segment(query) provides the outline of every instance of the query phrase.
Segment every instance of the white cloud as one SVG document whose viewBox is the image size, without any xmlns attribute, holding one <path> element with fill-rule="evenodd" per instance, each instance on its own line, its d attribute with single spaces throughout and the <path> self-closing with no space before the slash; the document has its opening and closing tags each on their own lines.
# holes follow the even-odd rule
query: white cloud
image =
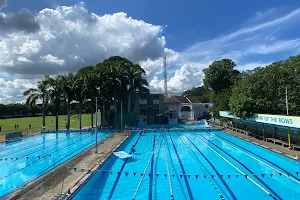
<svg viewBox="0 0 300 200">
<path fill-rule="evenodd" d="M 300 45 L 300 38 L 298 39 L 281 41 L 277 41 L 273 43 L 269 44 L 264 44 L 254 45 L 247 49 L 246 53 L 253 54 L 268 54 L 272 53 L 281 52 L 292 50 L 295 48 L 298 48 Z"/>
<path fill-rule="evenodd" d="M 0 34 L 0 70 L 7 73 L 25 77 L 33 75 L 52 74 L 67 72 L 75 72 L 78 68 L 88 65 L 94 65 L 113 55 L 119 55 L 125 57 L 134 62 L 144 62 L 155 61 L 164 56 L 166 43 L 165 38 L 162 34 L 163 28 L 162 26 L 153 25 L 140 20 L 136 20 L 130 17 L 125 13 L 117 13 L 100 16 L 93 13 L 89 13 L 83 3 L 72 6 L 60 6 L 55 9 L 51 9 L 47 8 L 40 11 L 34 18 L 39 25 L 39 30 L 33 33 L 13 31 L 8 34 Z M 149 68 L 149 74 L 154 73 L 155 68 Z M 24 62 L 24 58 L 32 62 Z M 170 52 L 175 53 L 168 49 L 166 53 Z"/>
<path fill-rule="evenodd" d="M 152 77 L 160 74 L 163 73 L 163 64 L 164 60 L 163 57 L 161 57 L 155 60 L 152 60 L 148 58 L 146 61 L 141 61 L 140 64 L 146 72 L 148 78 L 154 78 Z M 175 70 L 171 67 L 174 67 L 180 60 L 180 55 L 179 53 L 167 48 L 165 48 L 164 52 L 164 56 L 166 56 L 167 70 L 170 71 Z"/>
<path fill-rule="evenodd" d="M 35 87 L 36 80 L 31 80 L 17 79 L 6 81 L 2 78 L 0 78 L 0 103 L 22 102 L 23 102 L 26 100 L 22 94 L 23 91 L 29 88 Z"/>
<path fill-rule="evenodd" d="M 273 62 L 265 62 L 267 63 L 259 62 L 253 62 L 251 63 L 241 64 L 237 65 L 237 69 L 241 71 L 250 70 L 252 70 L 256 68 L 257 67 L 264 67 L 271 64 Z"/>
<path fill-rule="evenodd" d="M 40 59 L 41 57 L 41 62 L 50 63 L 54 63 L 60 65 L 64 65 L 65 61 L 62 59 L 58 59 L 58 57 L 56 57 L 50 54 L 49 54 L 45 56 L 41 56 Z"/>
<path fill-rule="evenodd" d="M 175 94 L 179 95 L 184 91 L 193 87 L 197 87 L 201 85 L 202 83 L 202 78 L 203 74 L 201 68 L 204 68 L 203 67 L 191 64 L 186 64 L 179 68 L 179 69 L 175 70 L 175 74 L 169 79 L 167 84 L 168 86 L 168 93 L 171 94 Z M 156 75 L 150 82 L 149 84 L 151 90 L 158 93 L 162 93 L 164 90 L 164 81 L 159 79 Z"/>
<path fill-rule="evenodd" d="M 24 13 L 29 17 L 31 25 L 36 25 L 34 31 L 27 31 L 28 27 L 17 28 L 13 26 L 8 32 L 0 32 L 0 75 L 15 79 L 8 81 L 0 78 L 0 102 L 23 101 L 21 92 L 26 87 L 32 86 L 43 74 L 55 74 L 67 72 L 75 72 L 79 67 L 93 65 L 113 55 L 119 55 L 141 65 L 147 73 L 151 91 L 163 93 L 163 82 L 162 78 L 163 66 L 163 57 L 167 55 L 168 81 L 169 94 L 178 94 L 187 89 L 201 85 L 203 76 L 202 70 L 217 59 L 229 58 L 235 61 L 239 70 L 253 69 L 258 66 L 265 66 L 276 60 L 259 59 L 264 55 L 269 55 L 280 52 L 288 53 L 295 49 L 299 49 L 300 38 L 282 38 L 282 32 L 287 31 L 286 27 L 299 26 L 300 8 L 282 14 L 281 9 L 272 9 L 262 12 L 257 12 L 254 19 L 245 22 L 243 27 L 230 33 L 205 41 L 200 42 L 180 52 L 167 48 L 162 26 L 155 25 L 128 17 L 126 13 L 117 13 L 100 16 L 93 13 L 89 13 L 83 3 L 72 6 L 60 6 L 54 9 L 46 8 L 37 13 L 30 13 L 26 11 L 19 12 L 19 16 Z M 11 19 L 15 19 L 17 15 L 10 14 Z M 7 18 L 8 14 L 0 13 Z"/>
</svg>

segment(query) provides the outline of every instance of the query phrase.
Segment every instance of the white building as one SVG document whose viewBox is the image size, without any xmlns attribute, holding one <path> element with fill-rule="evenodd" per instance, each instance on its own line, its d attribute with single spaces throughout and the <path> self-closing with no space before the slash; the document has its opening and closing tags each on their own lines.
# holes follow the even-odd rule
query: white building
<svg viewBox="0 0 300 200">
<path fill-rule="evenodd" d="M 210 113 L 209 109 L 212 105 L 208 103 L 202 103 L 195 97 L 170 96 L 172 97 L 170 97 L 165 98 L 166 113 L 169 113 L 169 117 L 172 119 L 175 118 L 183 120 L 195 120 L 203 118 L 210 115 Z"/>
</svg>

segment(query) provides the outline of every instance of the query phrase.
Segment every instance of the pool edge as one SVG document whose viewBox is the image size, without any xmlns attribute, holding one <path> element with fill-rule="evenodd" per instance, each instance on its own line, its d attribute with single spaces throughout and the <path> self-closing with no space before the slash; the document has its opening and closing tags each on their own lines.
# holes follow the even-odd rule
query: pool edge
<svg viewBox="0 0 300 200">
<path fill-rule="evenodd" d="M 52 169 L 47 172 L 44 173 L 28 182 L 18 188 L 17 188 L 10 193 L 0 198 L 4 200 L 10 199 L 8 200 L 13 200 L 18 199 L 23 195 L 33 189 L 37 186 L 45 181 L 52 176 L 55 175 L 56 171 L 60 170 L 68 166 L 68 164 L 75 160 L 77 158 L 84 153 L 89 151 L 93 149 L 94 147 L 94 145 L 91 146 L 81 151 L 77 154 L 64 162 L 56 166 L 55 167 L 55 172 L 54 169 Z M 116 131 L 114 131 L 108 136 L 103 139 L 104 140 L 99 140 L 97 144 L 99 145 L 100 144 L 111 137 L 118 132 Z"/>
<path fill-rule="evenodd" d="M 70 194 L 64 199 L 68 200 L 71 200 L 80 190 L 97 172 L 97 170 L 103 166 L 109 159 L 111 157 L 112 153 L 118 149 L 123 145 L 127 142 L 126 141 L 134 136 L 133 131 L 132 131 L 129 133 L 131 134 L 126 137 L 117 145 L 110 151 L 108 156 L 100 163 L 92 169 L 92 173 L 86 174 L 86 176 L 81 178 L 85 178 L 83 180 L 79 182 L 70 189 Z"/>
</svg>

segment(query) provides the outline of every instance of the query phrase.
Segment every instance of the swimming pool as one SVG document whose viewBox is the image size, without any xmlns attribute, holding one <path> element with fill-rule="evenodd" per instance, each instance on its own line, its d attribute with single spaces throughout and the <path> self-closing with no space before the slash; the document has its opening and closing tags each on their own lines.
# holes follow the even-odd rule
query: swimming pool
<svg viewBox="0 0 300 200">
<path fill-rule="evenodd" d="M 83 132 L 74 132 L 68 133 L 64 132 L 58 133 L 48 133 L 34 136 L 13 142 L 9 142 L 5 144 L 0 144 L 0 198 L 1 198 L 28 182 L 49 171 L 58 165 L 64 162 L 82 151 L 95 144 L 95 140 L 96 138 L 94 132 L 89 132 L 85 131 Z M 104 131 L 98 132 L 98 141 L 110 135 L 113 131 L 104 130 Z"/>
<path fill-rule="evenodd" d="M 183 130 L 147 132 L 143 134 L 134 133 L 119 149 L 128 152 L 134 144 L 136 151 L 132 158 L 125 160 L 118 159 L 112 155 L 107 161 L 74 196 L 74 200 L 93 199 L 116 199 L 120 200 L 131 199 L 209 199 L 240 199 L 244 200 L 263 199 L 284 199 L 295 200 L 300 198 L 300 166 L 298 162 L 253 144 L 227 134 L 219 130 L 203 130 L 197 131 Z"/>
</svg>

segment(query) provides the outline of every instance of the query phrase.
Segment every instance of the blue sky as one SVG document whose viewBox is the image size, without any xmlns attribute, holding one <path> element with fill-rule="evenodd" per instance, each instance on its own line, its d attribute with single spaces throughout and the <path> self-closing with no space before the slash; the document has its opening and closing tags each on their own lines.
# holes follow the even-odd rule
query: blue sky
<svg viewBox="0 0 300 200">
<path fill-rule="evenodd" d="M 229 58 L 235 61 L 239 70 L 253 69 L 258 66 L 263 66 L 299 53 L 300 41 L 300 2 L 295 0 L 283 1 L 276 0 L 248 1 L 233 0 L 229 1 L 218 0 L 210 1 L 199 0 L 187 1 L 154 0 L 150 1 L 138 1 L 130 0 L 126 1 L 114 0 L 107 1 L 85 0 L 83 4 L 79 1 L 71 0 L 58 1 L 54 0 L 32 0 L 28 1 L 8 0 L 7 6 L 0 11 L 5 14 L 12 13 L 18 13 L 20 9 L 26 8 L 31 12 L 41 28 L 39 33 L 33 32 L 27 33 L 31 36 L 18 32 L 23 38 L 20 44 L 14 42 L 11 48 L 16 48 L 30 38 L 30 48 L 36 47 L 36 51 L 28 50 L 20 56 L 4 55 L 17 61 L 12 63 L 7 60 L 3 65 L 3 73 L 0 72 L 0 87 L 7 87 L 9 80 L 11 84 L 17 81 L 33 84 L 43 73 L 56 74 L 61 72 L 76 71 L 80 64 L 74 68 L 70 67 L 72 63 L 65 57 L 71 54 L 63 55 L 54 53 L 55 45 L 60 45 L 58 38 L 65 42 L 61 33 L 65 32 L 68 38 L 73 38 L 90 37 L 91 33 L 76 35 L 73 28 L 64 30 L 64 26 L 52 26 L 61 32 L 56 36 L 57 31 L 48 34 L 55 38 L 56 43 L 50 43 L 40 39 L 42 33 L 47 35 L 45 27 L 52 23 L 51 18 L 66 15 L 67 17 L 60 17 L 56 24 L 63 20 L 75 21 L 82 16 L 89 18 L 94 14 L 103 20 L 96 26 L 101 28 L 105 33 L 96 37 L 103 37 L 108 38 L 114 36 L 114 40 L 118 40 L 120 45 L 128 50 L 118 50 L 118 46 L 106 40 L 99 45 L 105 52 L 93 47 L 92 52 L 106 54 L 98 58 L 99 62 L 109 56 L 116 54 L 129 57 L 133 61 L 141 64 L 147 72 L 152 92 L 162 92 L 163 84 L 162 79 L 162 57 L 166 54 L 168 59 L 169 77 L 168 84 L 171 92 L 179 93 L 191 87 L 202 85 L 202 69 L 206 67 L 215 59 Z M 88 48 L 87 44 L 77 42 L 78 52 L 71 51 L 65 47 L 61 52 L 71 52 L 74 57 L 82 65 L 98 62 L 91 56 L 83 55 L 82 51 Z M 41 70 L 38 64 L 33 68 L 19 63 L 52 63 Z M 111 21 L 114 31 L 110 32 L 106 21 L 112 18 L 104 16 L 113 16 L 116 21 Z M 9 94 L 7 98 L 0 98 L 0 102 L 14 101 Z M 73 12 L 71 18 L 61 6 L 65 6 Z M 141 47 L 133 42 L 135 39 L 146 46 Z M 35 36 L 40 44 L 34 43 Z M 1 38 L 7 37 L 7 32 Z M 8 44 L 12 44 L 11 40 Z"/>
</svg>

